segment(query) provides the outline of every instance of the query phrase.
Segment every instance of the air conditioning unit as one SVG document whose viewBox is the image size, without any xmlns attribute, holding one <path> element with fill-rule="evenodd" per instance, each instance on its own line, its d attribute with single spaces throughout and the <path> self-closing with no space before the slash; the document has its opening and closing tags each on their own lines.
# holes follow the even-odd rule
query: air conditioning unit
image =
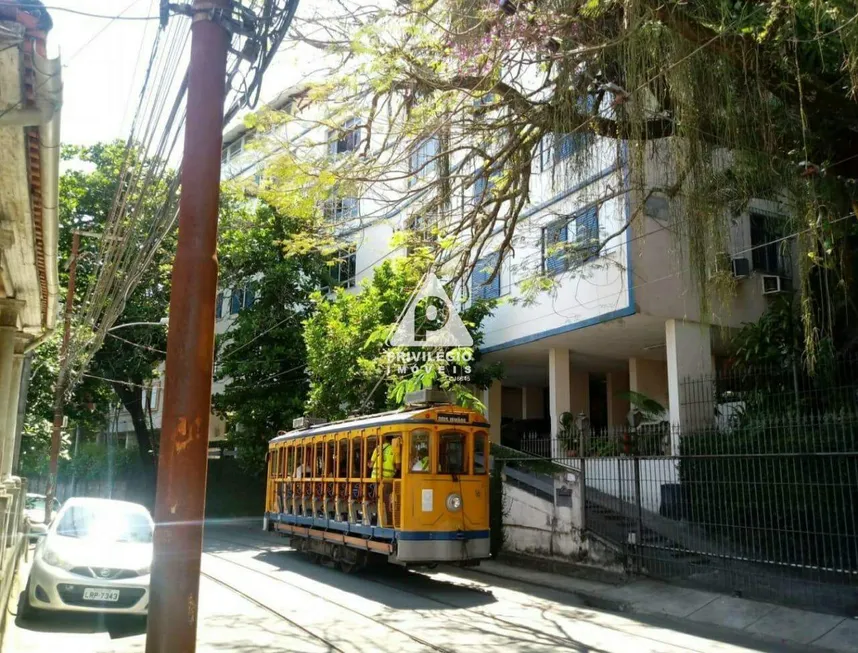
<svg viewBox="0 0 858 653">
<path fill-rule="evenodd" d="M 791 283 L 789 279 L 776 275 L 762 275 L 762 281 L 763 295 L 781 294 L 791 290 Z"/>
<path fill-rule="evenodd" d="M 304 429 L 309 428 L 313 426 L 320 425 L 326 423 L 324 419 L 308 416 L 304 416 L 297 418 L 293 419 L 293 424 L 292 422 L 293 429 Z"/>
<path fill-rule="evenodd" d="M 751 270 L 750 261 L 746 258 L 733 258 L 731 261 L 732 273 L 735 278 L 746 278 L 750 276 Z"/>
</svg>

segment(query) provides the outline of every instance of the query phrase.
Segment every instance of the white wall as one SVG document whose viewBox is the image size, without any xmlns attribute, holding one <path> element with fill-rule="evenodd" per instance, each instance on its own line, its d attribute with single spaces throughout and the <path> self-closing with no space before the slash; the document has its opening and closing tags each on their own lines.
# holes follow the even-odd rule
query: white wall
<svg viewBox="0 0 858 653">
<path fill-rule="evenodd" d="M 565 486 L 572 490 L 571 506 L 557 506 L 552 502 L 533 495 L 509 484 L 504 484 L 504 521 L 505 538 L 504 549 L 511 552 L 544 557 L 574 557 L 579 555 L 581 549 L 580 524 L 580 491 L 576 482 L 555 480 L 555 489 Z"/>
</svg>

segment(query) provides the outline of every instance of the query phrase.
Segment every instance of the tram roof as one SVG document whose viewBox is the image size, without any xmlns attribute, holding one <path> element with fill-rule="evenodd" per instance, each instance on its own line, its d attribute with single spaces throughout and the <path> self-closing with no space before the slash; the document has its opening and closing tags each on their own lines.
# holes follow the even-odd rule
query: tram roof
<svg viewBox="0 0 858 653">
<path fill-rule="evenodd" d="M 335 432 L 360 429 L 375 426 L 380 426 L 405 422 L 435 424 L 437 420 L 428 418 L 414 419 L 420 415 L 424 415 L 428 410 L 435 409 L 458 411 L 462 411 L 462 407 L 450 405 L 435 406 L 406 410 L 402 409 L 363 417 L 349 418 L 343 420 L 321 424 L 310 428 L 298 429 L 279 435 L 268 442 L 271 444 L 293 439 L 327 434 Z M 482 422 L 471 422 L 468 426 L 489 426 Z"/>
</svg>

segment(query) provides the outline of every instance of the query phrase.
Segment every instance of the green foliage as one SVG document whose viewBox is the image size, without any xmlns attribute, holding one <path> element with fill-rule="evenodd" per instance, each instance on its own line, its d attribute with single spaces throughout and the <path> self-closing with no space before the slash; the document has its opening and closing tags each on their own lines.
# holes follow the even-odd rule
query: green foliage
<svg viewBox="0 0 858 653">
<path fill-rule="evenodd" d="M 615 397 L 629 401 L 630 405 L 641 413 L 643 421 L 654 421 L 663 419 L 666 409 L 661 403 L 645 394 L 634 391 L 626 391 L 616 393 Z"/>
<path fill-rule="evenodd" d="M 227 332 L 217 337 L 215 380 L 224 382 L 223 390 L 213 396 L 213 407 L 216 413 L 226 420 L 228 440 L 237 448 L 240 465 L 251 472 L 261 468 L 268 442 L 279 430 L 291 428 L 292 418 L 302 415 L 307 389 L 305 372 L 306 358 L 301 325 L 311 310 L 310 295 L 322 282 L 325 272 L 321 258 L 315 254 L 285 254 L 282 244 L 295 229 L 295 220 L 276 211 L 264 203 L 249 203 L 234 188 L 226 187 L 223 194 L 220 219 L 219 256 L 222 268 L 221 287 L 253 287 L 254 303 L 241 310 Z"/>
<path fill-rule="evenodd" d="M 87 443 L 80 445 L 76 455 L 63 461 L 60 468 L 60 473 L 66 478 L 74 477 L 78 480 L 98 480 L 105 481 L 109 478 L 114 479 L 126 479 L 130 477 L 137 467 L 137 453 L 132 450 L 93 443 Z"/>
<path fill-rule="evenodd" d="M 850 480 L 858 477 L 858 461 L 852 454 L 858 445 L 858 433 L 853 414 L 844 420 L 831 416 L 820 419 L 804 419 L 768 414 L 729 432 L 690 433 L 681 440 L 680 481 L 687 490 L 691 514 L 685 516 L 720 537 L 726 536 L 740 554 L 774 563 L 807 565 L 858 570 L 858 556 L 853 545 L 854 525 L 858 519 L 858 486 Z"/>
<path fill-rule="evenodd" d="M 506 538 L 504 528 L 504 518 L 506 514 L 504 502 L 503 485 L 503 468 L 505 463 L 501 460 L 495 459 L 490 474 L 489 483 L 490 537 L 490 552 L 493 558 L 497 557 L 501 551 Z"/>
<path fill-rule="evenodd" d="M 776 366 L 778 367 L 789 366 L 801 358 L 801 327 L 798 317 L 790 299 L 786 298 L 779 298 L 770 304 L 766 312 L 755 322 L 745 324 L 733 340 L 734 361 L 739 370 Z"/>
<path fill-rule="evenodd" d="M 374 269 L 372 278 L 357 293 L 336 289 L 330 301 L 319 293 L 314 296 L 315 310 L 305 323 L 304 336 L 307 348 L 310 385 L 308 408 L 310 413 L 330 419 L 344 417 L 350 414 L 368 414 L 400 405 L 407 392 L 421 388 L 438 387 L 453 391 L 465 405 L 482 407 L 474 395 L 450 374 L 450 364 L 436 360 L 403 366 L 395 359 L 399 352 L 407 353 L 408 349 L 388 347 L 386 343 L 403 313 L 407 303 L 428 268 L 428 260 L 412 256 L 387 260 Z M 483 338 L 480 329 L 483 320 L 492 312 L 493 304 L 476 303 L 459 314 L 478 347 Z M 477 387 L 485 387 L 503 372 L 498 365 L 481 365 L 476 351 L 471 367 L 470 383 Z M 464 351 L 454 350 L 450 356 L 465 355 Z"/>
<path fill-rule="evenodd" d="M 67 447 L 69 434 L 79 427 L 84 441 L 104 427 L 110 405 L 116 396 L 132 415 L 139 446 L 139 456 L 146 467 L 152 469 L 152 447 L 143 409 L 143 386 L 155 376 L 158 365 L 165 359 L 166 329 L 159 326 L 138 326 L 109 333 L 65 403 L 64 408 L 70 426 L 63 436 Z M 78 229 L 103 234 L 113 205 L 126 155 L 125 144 L 118 141 L 87 146 L 64 146 L 62 152 L 64 171 L 59 180 L 59 262 L 61 294 L 67 290 L 73 231 Z M 37 456 L 44 452 L 53 416 L 54 390 L 58 374 L 61 334 L 59 330 L 35 352 L 28 398 L 28 408 L 22 440 L 21 468 L 35 474 L 45 466 Z M 126 300 L 116 324 L 132 322 L 157 322 L 167 314 L 170 286 L 169 256 L 175 245 L 174 238 L 169 236 L 163 243 L 154 264 L 147 268 L 138 287 Z M 98 238 L 83 235 L 80 239 L 74 306 L 80 312 L 82 302 L 97 281 L 100 243 Z M 150 184 L 145 196 L 125 198 L 128 203 L 139 202 L 144 216 L 153 214 L 163 203 L 169 178 Z M 152 159 L 143 161 L 144 169 L 155 164 Z"/>
<path fill-rule="evenodd" d="M 322 83 L 307 93 L 314 106 L 330 107 L 322 122 L 333 127 L 357 113 L 380 147 L 368 147 L 334 160 L 326 154 L 289 154 L 289 165 L 275 176 L 286 180 L 294 169 L 311 190 L 313 173 L 325 180 L 321 188 L 363 189 L 400 181 L 415 142 L 429 134 L 439 135 L 438 180 L 410 180 L 403 202 L 426 214 L 441 213 L 435 252 L 446 276 L 466 281 L 473 268 L 473 253 L 488 252 L 500 242 L 502 260 L 512 253 L 523 213 L 529 209 L 533 166 L 541 142 L 557 134 L 573 134 L 582 146 L 553 172 L 557 187 L 586 165 L 605 166 L 604 152 L 625 151 L 631 195 L 657 189 L 669 197 L 677 258 L 690 267 L 704 320 L 718 320 L 737 287 L 728 268 L 732 223 L 757 198 L 778 203 L 779 238 L 791 235 L 797 251 L 804 349 L 811 356 L 833 326 L 813 304 L 840 302 L 843 281 L 850 282 L 849 258 L 858 223 L 849 217 L 855 209 L 858 162 L 854 155 L 858 115 L 858 28 L 853 1 L 839 0 L 665 2 L 598 0 L 518 4 L 512 17 L 491 4 L 474 0 L 443 0 L 362 11 L 360 28 L 346 11 L 342 19 L 323 16 L 331 55 L 341 55 Z M 449 207 L 474 184 L 472 169 L 496 171 L 495 188 L 460 214 Z M 555 286 L 535 261 L 520 288 L 525 302 Z M 316 216 L 299 242 L 329 244 L 335 230 Z M 810 283 L 817 270 L 831 272 L 827 289 Z M 627 226 L 645 231 L 640 211 L 634 211 Z M 596 137 L 609 141 L 605 147 L 587 147 Z M 658 180 L 646 178 L 650 170 L 658 170 Z"/>
</svg>

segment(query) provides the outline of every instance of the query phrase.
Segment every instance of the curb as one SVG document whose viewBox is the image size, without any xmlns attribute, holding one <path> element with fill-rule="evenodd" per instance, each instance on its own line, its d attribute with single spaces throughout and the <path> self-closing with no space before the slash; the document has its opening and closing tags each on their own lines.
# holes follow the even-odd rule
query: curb
<svg viewBox="0 0 858 653">
<path fill-rule="evenodd" d="M 625 602 L 606 598 L 592 592 L 570 588 L 560 588 L 535 581 L 522 579 L 486 570 L 479 567 L 473 567 L 471 571 L 488 576 L 514 582 L 519 582 L 543 588 L 576 596 L 586 606 L 594 609 L 620 613 L 626 613 L 631 612 L 631 605 Z"/>
<path fill-rule="evenodd" d="M 521 554 L 501 552 L 494 560 L 511 566 L 549 573 L 558 574 L 569 577 L 598 582 L 614 586 L 624 585 L 628 582 L 629 576 L 623 573 L 586 565 L 577 564 L 573 562 L 560 561 Z"/>
<path fill-rule="evenodd" d="M 607 612 L 645 617 L 656 623 L 670 627 L 690 623 L 685 618 L 638 609 L 630 602 L 606 598 L 595 592 L 571 588 L 562 588 L 537 581 L 519 578 L 487 570 L 480 567 L 475 567 L 470 570 L 483 575 L 510 581 L 522 583 L 571 595 L 579 599 L 586 607 Z M 793 640 L 786 640 L 766 634 L 752 633 L 743 629 L 704 622 L 693 622 L 697 629 L 720 633 L 729 633 L 730 638 L 721 641 L 743 645 L 741 641 L 731 642 L 731 638 L 748 638 L 771 647 L 760 650 L 802 653 L 808 650 L 833 651 L 833 649 L 824 649 L 816 645 L 810 650 L 806 644 Z M 512 566 L 517 566 L 510 563 L 508 557 L 506 562 Z M 498 562 L 505 561 L 498 558 Z"/>
</svg>

